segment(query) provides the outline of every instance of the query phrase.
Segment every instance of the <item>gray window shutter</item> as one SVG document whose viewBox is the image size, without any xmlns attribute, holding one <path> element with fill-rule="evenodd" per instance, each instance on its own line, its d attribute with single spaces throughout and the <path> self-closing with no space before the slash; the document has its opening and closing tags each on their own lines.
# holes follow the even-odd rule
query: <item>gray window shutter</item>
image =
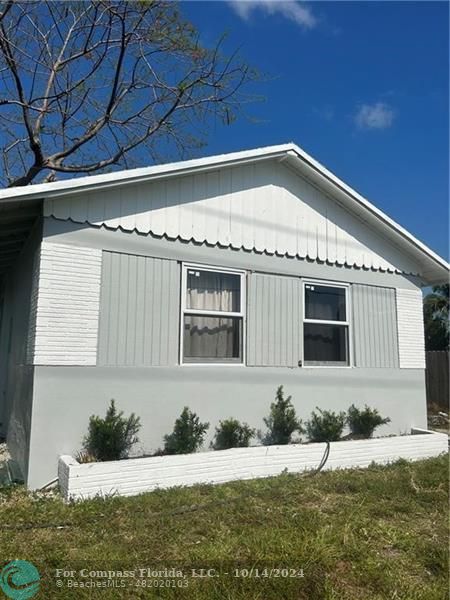
<svg viewBox="0 0 450 600">
<path fill-rule="evenodd" d="M 301 356 L 301 282 L 299 278 L 252 273 L 248 277 L 247 312 L 247 366 L 297 367 Z"/>
<path fill-rule="evenodd" d="M 158 366 L 175 365 L 178 361 L 178 344 L 180 293 L 180 267 L 176 261 L 104 251 L 103 256 L 101 295 L 98 364 L 105 366 Z"/>
</svg>

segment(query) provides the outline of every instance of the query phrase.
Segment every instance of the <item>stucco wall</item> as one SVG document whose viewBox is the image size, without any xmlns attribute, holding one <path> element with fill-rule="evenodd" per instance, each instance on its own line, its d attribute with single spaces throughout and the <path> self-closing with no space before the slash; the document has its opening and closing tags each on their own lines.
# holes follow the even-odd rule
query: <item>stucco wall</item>
<svg viewBox="0 0 450 600">
<path fill-rule="evenodd" d="M 127 413 L 134 412 L 141 417 L 143 426 L 136 452 L 152 452 L 163 445 L 163 434 L 171 432 L 175 420 L 186 405 L 198 413 L 202 421 L 211 422 L 206 447 L 220 419 L 233 416 L 259 429 L 264 429 L 263 418 L 267 414 L 277 386 L 283 384 L 287 393 L 292 395 L 295 407 L 300 417 L 307 419 L 316 406 L 334 410 L 346 409 L 352 403 L 362 406 L 366 403 L 379 409 L 382 415 L 391 417 L 392 422 L 379 430 L 378 434 L 407 433 L 413 427 L 426 427 L 425 385 L 424 370 L 377 369 L 300 369 L 260 367 L 212 367 L 185 366 L 144 368 L 122 367 L 35 367 L 35 399 L 33 412 L 29 487 L 40 487 L 57 476 L 57 463 L 59 454 L 72 454 L 80 449 L 82 439 L 86 432 L 89 416 L 93 414 L 104 414 L 111 398 L 116 400 L 119 408 Z"/>
</svg>

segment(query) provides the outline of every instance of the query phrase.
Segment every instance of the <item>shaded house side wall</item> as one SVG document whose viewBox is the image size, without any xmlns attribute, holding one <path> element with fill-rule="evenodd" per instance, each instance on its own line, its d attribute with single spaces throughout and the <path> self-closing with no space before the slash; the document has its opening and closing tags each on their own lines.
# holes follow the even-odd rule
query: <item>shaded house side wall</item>
<svg viewBox="0 0 450 600">
<path fill-rule="evenodd" d="M 39 272 L 40 246 L 42 235 L 42 222 L 37 222 L 19 258 L 4 280 L 4 299 L 0 338 L 0 394 L 2 433 L 6 437 L 10 453 L 17 462 L 24 477 L 27 477 L 29 454 L 32 413 L 34 368 L 32 363 L 34 319 L 37 299 L 37 277 Z"/>
</svg>

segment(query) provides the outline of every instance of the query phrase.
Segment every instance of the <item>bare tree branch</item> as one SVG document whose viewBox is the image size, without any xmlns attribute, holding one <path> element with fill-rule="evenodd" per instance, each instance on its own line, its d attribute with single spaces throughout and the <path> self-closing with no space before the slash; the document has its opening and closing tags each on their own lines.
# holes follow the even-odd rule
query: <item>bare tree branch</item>
<svg viewBox="0 0 450 600">
<path fill-rule="evenodd" d="M 2 12 L 0 12 L 0 22 L 5 18 L 7 14 L 11 9 L 13 5 L 13 0 L 9 0 L 4 6 L 4 8 Z"/>
<path fill-rule="evenodd" d="M 176 4 L 170 1 L 130 2 L 123 0 L 87 0 L 83 2 L 0 1 L 0 133 L 4 182 L 13 186 L 52 180 L 59 174 L 94 173 L 102 170 L 146 164 L 161 157 L 184 156 L 204 143 L 206 135 L 196 133 L 200 124 L 206 130 L 211 119 L 221 118 L 224 123 L 232 123 L 250 97 L 243 95 L 243 90 L 257 78 L 255 72 L 234 52 L 227 58 L 222 53 L 223 39 L 212 49 L 201 48 L 195 28 L 181 17 Z"/>
</svg>

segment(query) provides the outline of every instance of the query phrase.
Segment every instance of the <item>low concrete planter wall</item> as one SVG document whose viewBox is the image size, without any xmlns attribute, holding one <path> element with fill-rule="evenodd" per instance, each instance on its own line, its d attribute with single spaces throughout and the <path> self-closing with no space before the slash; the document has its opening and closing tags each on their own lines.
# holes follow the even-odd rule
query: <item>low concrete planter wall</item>
<svg viewBox="0 0 450 600">
<path fill-rule="evenodd" d="M 135 495 L 161 488 L 199 484 L 216 484 L 236 480 L 250 479 L 277 475 L 286 470 L 292 473 L 318 468 L 327 445 L 321 443 L 241 448 L 219 451 L 201 452 L 194 454 L 130 459 L 119 461 L 79 464 L 72 456 L 61 456 L 58 469 L 60 490 L 66 500 L 86 499 L 100 495 L 118 494 L 125 496 Z M 332 442 L 325 470 L 369 466 L 372 462 L 384 464 L 400 459 L 415 460 L 436 456 L 448 450 L 448 435 L 415 429 L 409 435 L 365 440 Z"/>
</svg>

